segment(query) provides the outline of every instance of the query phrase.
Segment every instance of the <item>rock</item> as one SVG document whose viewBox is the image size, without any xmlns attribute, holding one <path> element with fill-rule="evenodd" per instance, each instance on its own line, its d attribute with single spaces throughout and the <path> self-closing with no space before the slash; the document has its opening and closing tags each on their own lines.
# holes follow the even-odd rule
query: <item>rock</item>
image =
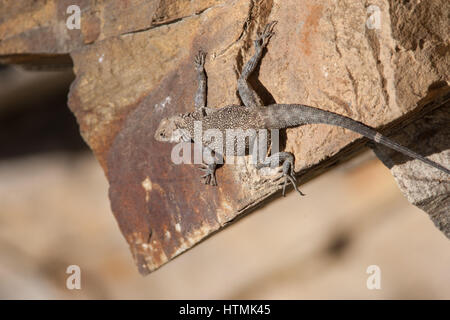
<svg viewBox="0 0 450 320">
<path fill-rule="evenodd" d="M 186 1 L 173 1 L 97 2 L 90 8 L 85 1 L 79 4 L 82 9 L 81 30 L 69 30 L 65 27 L 66 11 L 69 1 L 25 2 L 8 4 L 6 10 L 11 13 L 0 25 L 0 54 L 11 63 L 24 54 L 43 52 L 71 55 L 77 77 L 71 88 L 69 106 L 76 116 L 83 136 L 94 152 L 108 177 L 112 209 L 135 258 L 140 271 L 144 274 L 154 270 L 276 194 L 279 187 L 278 175 L 262 175 L 245 162 L 238 166 L 226 165 L 217 172 L 219 187 L 215 188 L 202 185 L 197 170 L 191 165 L 175 166 L 170 161 L 171 146 L 158 143 L 153 139 L 154 129 L 162 117 L 192 110 L 196 83 L 192 61 L 199 48 L 207 52 L 206 68 L 208 75 L 208 105 L 215 108 L 240 102 L 236 90 L 236 81 L 244 63 L 253 53 L 252 41 L 268 21 L 277 20 L 276 34 L 271 40 L 260 67 L 251 81 L 265 103 L 302 103 L 346 115 L 375 127 L 399 129 L 430 109 L 420 101 L 429 94 L 429 88 L 448 80 L 448 19 L 445 14 L 449 2 L 443 0 L 402 2 L 381 0 L 372 1 L 370 6 L 353 0 L 338 1 L 282 0 Z M 318 125 L 287 130 L 286 150 L 295 153 L 300 182 L 305 182 L 334 165 L 347 159 L 362 147 L 358 135 L 340 128 Z"/>
</svg>

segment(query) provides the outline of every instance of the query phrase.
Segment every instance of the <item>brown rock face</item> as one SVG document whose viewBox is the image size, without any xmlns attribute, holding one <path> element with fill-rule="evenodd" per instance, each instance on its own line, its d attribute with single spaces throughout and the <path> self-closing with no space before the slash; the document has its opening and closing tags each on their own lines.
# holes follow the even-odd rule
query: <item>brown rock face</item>
<svg viewBox="0 0 450 320">
<path fill-rule="evenodd" d="M 170 159 L 172 147 L 153 140 L 154 130 L 163 117 L 193 110 L 193 98 L 197 84 L 192 62 L 199 48 L 207 52 L 208 106 L 216 107 L 240 103 L 235 85 L 243 65 L 253 54 L 252 41 L 268 21 L 277 20 L 276 32 L 251 83 L 265 103 L 302 103 L 343 114 L 375 127 L 399 128 L 434 108 L 448 108 L 449 42 L 450 29 L 447 15 L 450 5 L 447 0 L 413 1 L 359 1 L 265 0 L 135 1 L 77 1 L 82 13 L 80 30 L 68 30 L 65 26 L 67 6 L 74 1 L 24 1 L 3 3 L 0 25 L 0 54 L 11 63 L 28 53 L 71 54 L 77 77 L 71 88 L 69 106 L 78 119 L 82 134 L 101 164 L 109 180 L 111 207 L 143 275 L 154 270 L 256 206 L 279 190 L 278 174 L 257 172 L 246 160 L 238 165 L 224 165 L 217 173 L 218 187 L 204 186 L 194 165 L 174 165 Z M 306 181 L 353 154 L 361 144 L 357 135 L 340 128 L 318 125 L 286 130 L 286 150 L 294 153 L 300 181 Z M 444 138 L 432 151 L 442 154 L 435 159 L 448 166 L 450 162 Z M 392 169 L 408 172 L 417 165 L 405 166 Z M 448 116 L 446 110 L 440 110 L 440 122 Z M 422 144 L 431 137 L 425 134 L 419 137 Z M 440 103 L 429 103 L 430 96 Z M 436 178 L 431 170 L 429 179 Z"/>
</svg>

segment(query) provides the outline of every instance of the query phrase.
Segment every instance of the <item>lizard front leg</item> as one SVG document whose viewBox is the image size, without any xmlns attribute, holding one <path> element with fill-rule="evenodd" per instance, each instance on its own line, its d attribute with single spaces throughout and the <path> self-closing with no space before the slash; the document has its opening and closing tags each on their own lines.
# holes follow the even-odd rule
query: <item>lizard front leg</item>
<svg viewBox="0 0 450 320">
<path fill-rule="evenodd" d="M 289 179 L 294 188 L 301 196 L 305 195 L 299 190 L 297 186 L 297 182 L 294 173 L 294 166 L 295 158 L 293 154 L 289 152 L 278 152 L 266 158 L 256 165 L 256 168 L 259 169 L 265 167 L 273 167 L 277 166 L 282 165 L 282 170 L 284 178 L 285 178 L 282 191 L 282 195 L 285 196 L 285 189 Z"/>
<path fill-rule="evenodd" d="M 200 177 L 205 180 L 203 180 L 204 184 L 208 185 L 217 186 L 217 182 L 215 174 L 216 168 L 217 170 L 217 164 L 215 163 L 211 163 L 213 164 L 202 164 L 202 167 L 199 168 L 206 173 Z"/>
<path fill-rule="evenodd" d="M 195 95 L 194 100 L 195 110 L 201 111 L 201 115 L 205 116 L 212 113 L 216 111 L 216 109 L 208 108 L 207 105 L 207 78 L 204 66 L 205 63 L 206 53 L 200 50 L 195 57 L 194 62 L 195 69 L 197 73 L 198 84 L 198 88 Z"/>
<path fill-rule="evenodd" d="M 194 60 L 194 64 L 197 74 L 198 84 L 198 88 L 194 100 L 195 110 L 203 110 L 206 106 L 207 88 L 207 84 L 206 73 L 204 67 L 206 53 L 200 50 L 196 56 Z"/>
<path fill-rule="evenodd" d="M 202 164 L 200 168 L 199 169 L 205 173 L 200 177 L 203 179 L 204 184 L 208 185 L 217 186 L 217 182 L 216 178 L 215 173 L 220 163 L 223 163 L 223 157 L 219 154 L 216 153 L 208 148 L 206 148 L 211 154 L 211 158 L 209 159 L 209 163 L 205 164 Z"/>
</svg>

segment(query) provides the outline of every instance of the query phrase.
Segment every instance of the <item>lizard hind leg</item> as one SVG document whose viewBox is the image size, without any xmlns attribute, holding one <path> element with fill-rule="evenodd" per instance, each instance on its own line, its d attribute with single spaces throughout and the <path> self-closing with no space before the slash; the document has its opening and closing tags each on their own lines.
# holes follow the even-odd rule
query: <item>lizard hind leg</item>
<svg viewBox="0 0 450 320">
<path fill-rule="evenodd" d="M 257 94 L 248 81 L 249 76 L 253 73 L 257 65 L 260 61 L 262 57 L 263 50 L 267 45 L 270 39 L 274 33 L 273 30 L 274 26 L 278 22 L 274 21 L 266 25 L 262 33 L 258 33 L 257 39 L 254 40 L 255 52 L 251 59 L 245 63 L 240 76 L 238 80 L 238 87 L 239 95 L 241 99 L 245 106 L 252 108 L 257 108 L 263 105 L 261 98 Z"/>
<path fill-rule="evenodd" d="M 293 154 L 289 152 L 278 152 L 271 156 L 266 158 L 265 160 L 257 164 L 256 167 L 258 169 L 265 167 L 273 167 L 274 165 L 278 165 L 282 164 L 282 169 L 284 180 L 282 192 L 282 195 L 285 196 L 285 192 L 286 186 L 290 181 L 294 188 L 302 197 L 306 195 L 300 191 L 297 186 L 297 182 L 294 173 L 294 164 L 295 158 Z"/>
<path fill-rule="evenodd" d="M 291 153 L 290 155 L 291 157 L 285 160 L 283 164 L 283 175 L 285 178 L 285 182 L 284 180 L 282 195 L 285 196 L 285 190 L 287 182 L 288 178 L 289 179 L 294 188 L 301 196 L 305 196 L 305 194 L 300 191 L 297 186 L 297 182 L 295 177 L 293 167 L 294 169 L 294 157 Z"/>
<path fill-rule="evenodd" d="M 254 42 L 255 43 L 255 47 L 265 47 L 267 44 L 269 40 L 274 34 L 273 29 L 274 27 L 277 23 L 277 21 L 272 21 L 266 25 L 262 33 L 258 33 L 258 37 L 257 38 Z"/>
</svg>

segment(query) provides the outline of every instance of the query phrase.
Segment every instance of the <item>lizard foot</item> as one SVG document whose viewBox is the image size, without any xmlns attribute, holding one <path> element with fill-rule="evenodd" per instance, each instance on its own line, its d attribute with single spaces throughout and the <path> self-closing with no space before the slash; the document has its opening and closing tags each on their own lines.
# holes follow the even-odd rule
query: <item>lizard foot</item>
<svg viewBox="0 0 450 320">
<path fill-rule="evenodd" d="M 254 43 L 255 47 L 260 48 L 264 48 L 268 43 L 268 42 L 272 35 L 274 35 L 273 29 L 277 21 L 272 21 L 266 25 L 262 33 L 258 33 L 258 36 L 256 40 L 254 40 Z"/>
<path fill-rule="evenodd" d="M 201 50 L 199 50 L 199 51 L 195 57 L 194 60 L 195 69 L 199 71 L 203 71 L 204 67 L 205 60 L 206 54 L 206 53 Z"/>
<path fill-rule="evenodd" d="M 216 166 L 218 166 L 214 163 L 215 164 L 208 164 L 210 165 L 202 164 L 202 165 L 199 169 L 204 172 L 206 173 L 200 177 L 205 179 L 202 181 L 207 185 L 217 186 L 216 175 L 215 177 Z"/>
<path fill-rule="evenodd" d="M 290 181 L 294 188 L 301 196 L 306 196 L 298 188 L 296 179 L 294 173 L 294 159 L 295 159 L 293 154 L 289 152 L 279 152 L 275 154 L 256 164 L 256 169 L 260 169 L 264 167 L 272 167 L 279 166 L 282 162 L 282 172 L 283 172 L 282 176 L 276 179 L 277 180 L 284 177 L 284 179 L 282 195 L 285 196 L 285 192 L 286 186 Z"/>
<path fill-rule="evenodd" d="M 285 191 L 288 180 L 290 181 L 294 188 L 301 196 L 305 196 L 305 194 L 300 191 L 297 186 L 297 182 L 294 173 L 293 169 L 294 167 L 294 160 L 293 156 L 291 156 L 286 159 L 283 164 L 283 175 L 285 179 L 284 179 L 282 195 L 285 196 Z"/>
</svg>

